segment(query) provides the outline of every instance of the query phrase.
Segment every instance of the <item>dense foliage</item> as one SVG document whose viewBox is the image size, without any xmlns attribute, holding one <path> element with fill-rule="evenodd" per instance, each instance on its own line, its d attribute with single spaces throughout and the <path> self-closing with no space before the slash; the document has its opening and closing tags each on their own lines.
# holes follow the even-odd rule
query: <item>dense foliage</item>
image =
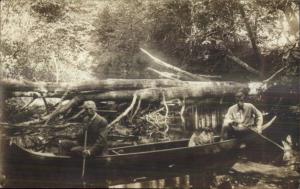
<svg viewBox="0 0 300 189">
<path fill-rule="evenodd" d="M 227 79 L 249 80 L 257 77 L 237 65 L 225 55 L 234 55 L 252 67 L 262 72 L 267 77 L 285 65 L 290 65 L 281 80 L 288 81 L 291 77 L 294 81 L 299 75 L 299 51 L 297 51 L 299 39 L 299 9 L 296 3 L 291 0 L 255 0 L 251 1 L 233 0 L 220 1 L 216 0 L 168 0 L 164 1 L 154 0 L 103 1 L 91 0 L 84 1 L 74 0 L 25 0 L 3 0 L 1 4 L 1 47 L 0 51 L 1 61 L 1 73 L 4 78 L 24 78 L 32 80 L 53 81 L 88 80 L 93 78 L 91 73 L 100 78 L 148 78 L 154 76 L 144 69 L 150 64 L 141 54 L 139 48 L 144 47 L 155 55 L 172 64 L 194 73 L 218 74 Z M 288 57 L 292 51 L 297 53 L 292 58 Z"/>
</svg>

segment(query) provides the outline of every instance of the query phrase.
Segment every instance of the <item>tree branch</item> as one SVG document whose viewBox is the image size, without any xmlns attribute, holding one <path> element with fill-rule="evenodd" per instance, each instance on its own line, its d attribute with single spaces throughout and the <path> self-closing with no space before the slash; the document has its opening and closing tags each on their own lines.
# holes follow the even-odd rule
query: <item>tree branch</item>
<svg viewBox="0 0 300 189">
<path fill-rule="evenodd" d="M 227 55 L 225 56 L 239 65 L 244 68 L 248 71 L 256 75 L 260 75 L 260 72 L 253 68 L 243 61 L 237 57 L 235 56 Z"/>
<path fill-rule="evenodd" d="M 262 82 L 264 83 L 268 83 L 269 82 L 276 77 L 276 76 L 287 68 L 289 67 L 287 66 L 285 66 L 283 67 L 277 71 L 267 79 Z"/>
<path fill-rule="evenodd" d="M 179 79 L 175 78 L 174 79 L 174 74 L 166 72 L 161 72 L 155 69 L 148 67 L 147 70 L 152 71 L 154 73 L 155 73 L 164 78 L 175 80 L 180 81 Z"/>
<path fill-rule="evenodd" d="M 114 120 L 109 124 L 108 124 L 107 128 L 110 129 L 111 129 L 113 125 L 119 121 L 130 112 L 133 108 L 136 102 L 138 95 L 135 93 L 133 97 L 133 99 L 131 105 L 121 114 Z"/>
<path fill-rule="evenodd" d="M 141 51 L 152 59 L 154 63 L 158 64 L 159 65 L 169 69 L 175 72 L 180 73 L 187 76 L 192 78 L 193 80 L 204 81 L 209 81 L 209 79 L 199 76 L 196 75 L 186 71 L 174 66 L 167 63 L 155 57 L 145 50 L 146 49 L 140 48 Z"/>
</svg>

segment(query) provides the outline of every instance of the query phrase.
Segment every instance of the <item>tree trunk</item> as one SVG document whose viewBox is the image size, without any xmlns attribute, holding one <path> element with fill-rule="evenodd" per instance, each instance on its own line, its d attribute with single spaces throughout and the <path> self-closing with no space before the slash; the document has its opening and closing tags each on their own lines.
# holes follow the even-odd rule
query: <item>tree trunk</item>
<svg viewBox="0 0 300 189">
<path fill-rule="evenodd" d="M 101 91 L 128 90 L 135 90 L 147 88 L 160 87 L 172 87 L 177 86 L 182 84 L 182 81 L 177 81 L 166 79 L 104 79 L 106 80 L 90 81 L 75 83 L 54 83 L 50 82 L 46 83 L 47 82 L 34 82 L 23 80 L 22 81 L 18 80 L 0 80 L 0 87 L 7 91 L 25 91 L 30 92 L 28 91 L 42 92 L 53 93 L 52 95 L 63 93 L 63 91 L 69 90 L 71 94 L 72 92 L 95 91 Z"/>
<path fill-rule="evenodd" d="M 260 50 L 257 45 L 256 42 L 256 38 L 251 28 L 251 26 L 249 22 L 247 17 L 246 16 L 243 5 L 240 2 L 239 5 L 239 10 L 246 26 L 247 31 L 251 42 L 254 53 L 258 62 L 260 66 L 260 75 L 262 79 L 264 76 L 264 71 L 265 67 L 264 62 L 261 56 Z"/>
<path fill-rule="evenodd" d="M 161 94 L 162 96 L 162 91 L 165 91 L 168 99 L 180 97 L 193 98 L 197 98 L 197 94 L 198 95 L 202 96 L 202 93 L 199 93 L 199 90 L 204 90 L 212 88 L 222 88 L 222 90 L 227 91 L 231 94 L 230 91 L 233 88 L 241 88 L 247 87 L 247 84 L 240 83 L 236 82 L 223 82 L 209 81 L 205 82 L 199 81 L 183 81 L 161 80 L 154 80 L 150 81 L 146 80 L 118 80 L 120 81 L 116 86 L 115 83 L 112 84 L 111 91 L 107 91 L 109 88 L 108 84 L 103 87 L 103 85 L 98 85 L 100 88 L 96 88 L 96 86 L 90 85 L 81 85 L 76 87 L 76 93 L 70 93 L 64 97 L 67 99 L 71 99 L 77 96 L 81 96 L 87 99 L 103 100 L 127 100 L 132 98 L 134 92 L 138 92 L 143 99 L 147 100 L 158 99 Z M 8 96 L 13 97 L 41 97 L 40 93 L 34 92 L 23 92 L 17 91 L 15 92 L 11 91 Z M 61 91 L 54 93 L 44 93 L 43 96 L 47 98 L 58 97 L 63 97 L 66 91 Z M 97 89 L 98 90 L 85 91 L 81 91 L 78 89 Z M 113 90 L 116 89 L 124 89 L 122 88 L 137 89 L 135 90 Z M 99 83 L 104 84 L 100 81 L 93 83 Z M 143 84 L 142 81 L 146 81 L 146 84 Z M 30 86 L 35 85 L 33 82 Z M 126 84 L 123 86 L 120 84 Z M 149 88 L 144 88 L 147 86 Z"/>
</svg>

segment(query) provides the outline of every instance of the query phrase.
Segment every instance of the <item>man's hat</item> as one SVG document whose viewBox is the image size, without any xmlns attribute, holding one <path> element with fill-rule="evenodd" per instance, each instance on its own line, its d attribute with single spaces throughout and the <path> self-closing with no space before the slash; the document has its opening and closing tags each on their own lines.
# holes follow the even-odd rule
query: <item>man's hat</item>
<svg viewBox="0 0 300 189">
<path fill-rule="evenodd" d="M 94 109 L 92 110 L 96 111 L 96 105 L 94 101 L 85 101 L 83 105 L 80 107 L 85 108 L 87 109 L 88 108 Z"/>
<path fill-rule="evenodd" d="M 242 91 L 238 91 L 240 92 L 237 92 L 235 96 L 236 100 L 244 100 L 246 96 Z"/>
</svg>

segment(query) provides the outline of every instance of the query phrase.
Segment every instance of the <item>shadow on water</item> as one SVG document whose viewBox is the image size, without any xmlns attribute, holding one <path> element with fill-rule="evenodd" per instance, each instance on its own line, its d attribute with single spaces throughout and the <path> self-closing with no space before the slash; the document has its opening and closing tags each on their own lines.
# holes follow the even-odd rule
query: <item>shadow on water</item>
<svg viewBox="0 0 300 189">
<path fill-rule="evenodd" d="M 80 178 L 81 171 L 81 167 L 77 167 L 73 169 L 65 170 L 52 170 L 53 165 L 49 165 L 49 167 L 33 167 L 24 160 L 23 165 L 7 165 L 6 172 L 7 179 L 6 182 L 5 187 L 84 187 L 132 187 L 152 188 L 171 187 L 190 188 L 191 186 L 205 188 L 213 183 L 216 174 L 220 174 L 224 175 L 236 161 L 236 151 L 229 154 L 221 154 L 217 157 L 212 157 L 209 159 L 199 159 L 192 162 L 187 160 L 179 162 L 175 164 L 160 164 L 146 165 L 138 167 L 119 168 L 117 167 L 113 169 L 93 169 L 93 165 L 88 165 L 88 167 L 84 181 Z"/>
<path fill-rule="evenodd" d="M 93 169 L 91 165 L 87 166 L 90 168 L 86 172 L 86 176 L 84 180 L 80 179 L 81 169 L 77 167 L 72 170 L 64 171 L 63 169 L 50 172 L 45 168 L 31 167 L 27 165 L 28 170 L 21 170 L 17 168 L 9 170 L 7 170 L 7 178 L 5 187 L 31 187 L 35 188 L 46 187 L 66 187 L 81 188 L 83 187 L 92 188 L 173 188 L 247 188 L 251 187 L 258 188 L 265 188 L 266 185 L 269 188 L 279 188 L 296 189 L 299 183 L 299 179 L 293 178 L 270 176 L 253 172 L 241 173 L 233 170 L 232 168 L 237 162 L 241 163 L 251 161 L 262 163 L 266 162 L 270 163 L 272 160 L 274 164 L 280 162 L 281 153 L 268 144 L 262 144 L 261 142 L 259 146 L 254 145 L 238 152 L 234 151 L 226 154 L 222 154 L 208 159 L 199 159 L 193 162 L 188 161 L 180 162 L 176 164 L 162 165 L 158 164 L 151 166 L 146 165 L 138 167 L 131 167 L 119 169 Z M 51 164 L 48 169 L 51 170 Z"/>
</svg>

